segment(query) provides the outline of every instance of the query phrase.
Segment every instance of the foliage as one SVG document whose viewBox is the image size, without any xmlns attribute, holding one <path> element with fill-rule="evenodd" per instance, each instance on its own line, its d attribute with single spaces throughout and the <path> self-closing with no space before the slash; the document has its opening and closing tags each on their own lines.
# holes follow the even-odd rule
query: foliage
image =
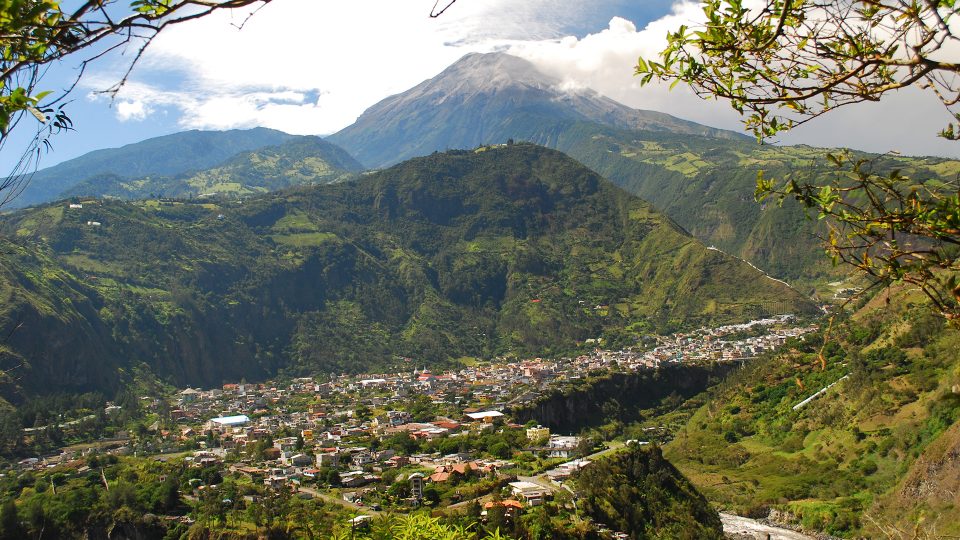
<svg viewBox="0 0 960 540">
<path fill-rule="evenodd" d="M 960 64 L 944 60 L 939 52 L 958 43 L 951 26 L 957 8 L 952 0 L 919 3 L 893 0 L 843 2 L 772 0 L 753 10 L 739 0 L 708 0 L 702 4 L 706 23 L 697 29 L 683 26 L 668 35 L 668 44 L 657 61 L 639 59 L 636 71 L 645 85 L 655 79 L 689 83 L 702 97 L 723 97 L 746 118 L 745 124 L 762 140 L 848 103 L 879 100 L 886 93 L 914 85 L 933 90 L 949 110 L 958 102 Z M 830 229 L 826 237 L 827 250 L 837 259 L 867 275 L 875 286 L 904 282 L 919 286 L 946 319 L 960 318 L 960 286 L 956 283 L 957 255 L 960 244 L 960 201 L 955 183 L 912 180 L 895 170 L 885 174 L 868 169 L 866 160 L 838 155 L 827 155 L 840 169 L 835 181 L 786 179 L 782 188 L 760 174 L 757 180 L 757 196 L 795 197 L 803 207 L 814 210 Z M 959 138 L 952 123 L 940 135 L 952 139 Z"/>
<path fill-rule="evenodd" d="M 848 154 L 829 154 L 838 169 L 837 179 L 830 184 L 816 185 L 790 180 L 779 188 L 773 180 L 758 179 L 757 192 L 760 200 L 772 195 L 781 202 L 787 197 L 793 197 L 806 208 L 813 209 L 829 228 L 823 242 L 835 261 L 854 268 L 870 278 L 873 285 L 886 287 L 898 283 L 906 283 L 919 287 L 943 317 L 960 322 L 960 283 L 957 279 L 960 268 L 960 184 L 955 180 L 945 182 L 914 180 L 895 170 L 886 175 L 875 173 L 866 159 L 851 160 Z"/>
<path fill-rule="evenodd" d="M 931 89 L 949 109 L 958 102 L 958 64 L 945 59 L 937 52 L 956 45 L 958 40 L 951 26 L 957 8 L 952 0 L 937 0 L 919 3 L 896 0 L 861 0 L 852 2 L 785 0 L 769 0 L 756 9 L 739 0 L 708 0 L 702 4 L 705 22 L 695 27 L 683 26 L 667 35 L 668 43 L 657 60 L 639 59 L 635 70 L 645 84 L 654 79 L 689 83 L 700 96 L 728 98 L 733 109 L 747 115 L 745 123 L 761 140 L 846 104 L 878 100 L 884 94 L 915 85 Z M 955 131 L 951 124 L 943 134 L 951 138 Z"/>
<path fill-rule="evenodd" d="M 90 357 L 82 375 L 52 362 L 27 362 L 19 384 L 33 392 L 52 382 L 72 390 L 112 389 L 118 382 L 117 368 L 148 364 L 156 373 L 182 383 L 217 384 L 224 379 L 259 378 L 286 366 L 293 372 L 384 370 L 448 364 L 462 357 L 491 357 L 498 354 L 553 354 L 577 350 L 587 338 L 607 337 L 612 346 L 629 345 L 650 329 L 718 323 L 766 314 L 810 310 L 812 304 L 780 282 L 763 278 L 749 265 L 702 246 L 649 207 L 558 152 L 523 143 L 479 153 L 459 151 L 422 158 L 349 182 L 289 190 L 234 202 L 151 200 L 138 203 L 86 199 L 80 209 L 61 203 L 18 212 L 4 219 L 0 227 L 10 238 L 1 282 L 13 299 L 1 307 L 4 332 L 11 332 L 20 318 L 33 317 L 65 339 L 52 342 L 32 338 L 36 333 L 11 333 L 9 368 L 24 358 L 70 358 L 64 346 Z M 88 329 L 80 336 L 68 331 L 75 324 Z"/>
<path fill-rule="evenodd" d="M 332 540 L 346 540 L 350 539 L 365 540 L 388 538 L 399 540 L 458 540 L 472 538 L 479 540 L 510 540 L 510 537 L 501 534 L 498 530 L 489 533 L 474 535 L 470 528 L 447 523 L 439 519 L 422 514 L 414 514 L 406 516 L 399 516 L 394 518 L 375 520 L 369 531 L 362 531 L 358 533 L 352 530 L 344 530 L 333 536 Z"/>
<path fill-rule="evenodd" d="M 596 521 L 607 524 L 617 530 L 626 532 L 634 539 L 695 539 L 724 538 L 719 517 L 706 500 L 663 456 L 659 447 L 646 448 L 633 444 L 611 457 L 598 460 L 575 476 L 584 511 Z"/>
</svg>

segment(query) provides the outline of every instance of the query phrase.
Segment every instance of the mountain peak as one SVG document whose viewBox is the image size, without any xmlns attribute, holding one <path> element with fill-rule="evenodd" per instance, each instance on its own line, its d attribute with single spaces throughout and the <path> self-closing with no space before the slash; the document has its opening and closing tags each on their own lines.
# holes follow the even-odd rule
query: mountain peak
<svg viewBox="0 0 960 540">
<path fill-rule="evenodd" d="M 472 53 L 466 55 L 429 81 L 436 85 L 447 85 L 452 82 L 461 88 L 468 87 L 478 91 L 525 85 L 546 90 L 559 86 L 560 80 L 542 73 L 530 61 L 502 52 Z"/>
<path fill-rule="evenodd" d="M 355 123 L 329 138 L 345 148 L 367 166 L 380 167 L 413 157 L 451 148 L 470 148 L 487 143 L 502 143 L 511 138 L 551 145 L 557 134 L 572 123 L 585 122 L 618 129 L 655 131 L 723 138 L 738 138 L 738 134 L 701 125 L 658 112 L 633 109 L 589 89 L 569 90 L 561 79 L 542 72 L 532 61 L 501 52 L 467 54 L 437 75 L 402 93 L 387 98 L 366 110 Z"/>
</svg>

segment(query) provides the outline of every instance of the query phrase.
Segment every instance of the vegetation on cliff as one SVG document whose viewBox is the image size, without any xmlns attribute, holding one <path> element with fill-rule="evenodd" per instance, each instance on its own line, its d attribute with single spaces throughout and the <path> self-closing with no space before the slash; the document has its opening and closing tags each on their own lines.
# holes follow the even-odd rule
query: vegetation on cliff
<svg viewBox="0 0 960 540">
<path fill-rule="evenodd" d="M 690 482 L 672 465 L 665 459 L 659 447 L 645 448 L 637 444 L 628 444 L 626 449 L 609 458 L 599 460 L 582 470 L 576 479 L 583 511 L 599 522 L 607 524 L 615 530 L 628 532 L 631 539 L 676 539 L 703 540 L 724 538 L 718 514 Z"/>
<path fill-rule="evenodd" d="M 949 449 L 956 447 L 956 423 L 960 416 L 960 366 L 956 352 L 960 346 L 960 333 L 930 311 L 919 292 L 902 290 L 878 296 L 833 331 L 824 351 L 826 368 L 821 370 L 818 358 L 822 336 L 795 342 L 786 351 L 738 371 L 709 393 L 705 403 L 666 449 L 666 454 L 713 502 L 748 515 L 765 515 L 770 507 L 785 511 L 805 527 L 845 537 L 880 535 L 880 530 L 921 531 L 939 534 L 958 534 L 956 509 L 943 503 L 959 466 Z M 819 396 L 803 405 L 804 400 L 826 388 Z"/>
</svg>

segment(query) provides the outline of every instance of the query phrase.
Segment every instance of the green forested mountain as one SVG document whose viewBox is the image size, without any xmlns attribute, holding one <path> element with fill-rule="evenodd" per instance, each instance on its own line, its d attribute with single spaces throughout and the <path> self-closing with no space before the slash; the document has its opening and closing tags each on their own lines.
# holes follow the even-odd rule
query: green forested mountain
<svg viewBox="0 0 960 540">
<path fill-rule="evenodd" d="M 240 153 L 265 147 L 278 145 L 296 137 L 279 131 L 263 128 L 245 130 L 211 131 L 188 131 L 154 138 L 116 148 L 95 151 L 36 172 L 21 195 L 10 202 L 12 207 L 22 207 L 51 201 L 62 197 L 72 187 L 93 177 L 113 176 L 125 179 L 141 178 L 145 176 L 173 176 L 187 172 L 211 168 Z"/>
<path fill-rule="evenodd" d="M 342 149 L 318 137 L 304 136 L 289 139 L 281 144 L 238 154 L 219 166 L 197 172 L 184 173 L 173 176 L 149 176 L 137 178 L 123 177 L 114 174 L 96 175 L 65 191 L 61 196 L 104 196 L 128 199 L 155 198 L 159 197 L 176 198 L 219 196 L 237 197 L 281 189 L 295 185 L 333 182 L 344 179 L 362 170 L 362 166 Z"/>
<path fill-rule="evenodd" d="M 724 538 L 719 516 L 699 491 L 671 464 L 665 459 L 659 447 L 645 448 L 636 444 L 629 444 L 626 449 L 609 458 L 598 460 L 582 470 L 575 479 L 583 510 L 597 522 L 607 524 L 615 530 L 630 531 L 630 538 L 658 540 L 693 539 L 708 540 Z"/>
<path fill-rule="evenodd" d="M 797 205 L 757 204 L 754 200 L 757 171 L 764 170 L 768 178 L 813 178 L 836 174 L 827 164 L 824 149 L 762 145 L 732 132 L 707 127 L 659 113 L 632 109 L 590 91 L 564 91 L 559 81 L 538 71 L 532 63 L 501 53 L 469 55 L 434 78 L 371 107 L 353 125 L 330 137 L 368 166 L 378 166 L 448 148 L 470 148 L 479 144 L 502 143 L 510 139 L 529 141 L 562 150 L 629 191 L 644 198 L 701 241 L 752 262 L 770 274 L 787 280 L 818 281 L 837 276 L 816 239 L 816 221 L 806 220 Z M 960 163 L 941 159 L 886 157 L 873 164 L 879 170 L 899 169 L 914 176 L 949 176 L 960 172 Z"/>
<path fill-rule="evenodd" d="M 792 348 L 738 371 L 711 392 L 664 453 L 713 503 L 744 515 L 765 516 L 771 508 L 780 511 L 782 520 L 847 538 L 949 538 L 960 533 L 957 493 L 960 480 L 960 366 L 960 332 L 933 313 L 918 291 L 905 289 L 879 295 L 831 331 L 825 350 L 823 368 L 818 357 L 823 341 L 821 336 L 791 344 Z M 827 387 L 817 399 L 804 401 Z"/>
<path fill-rule="evenodd" d="M 150 200 L 135 203 L 89 199 L 76 209 L 63 202 L 22 211 L 4 218 L 1 232 L 10 239 L 2 253 L 4 302 L 0 311 L 0 335 L 7 336 L 2 368 L 18 366 L 15 384 L 28 393 L 56 387 L 64 391 L 103 387 L 144 362 L 155 372 L 181 383 L 204 384 L 263 376 L 285 366 L 295 370 L 358 371 L 404 364 L 400 357 L 414 358 L 418 364 L 448 362 L 461 357 L 510 353 L 555 353 L 575 348 L 578 341 L 602 335 L 615 345 L 648 330 L 740 319 L 769 313 L 807 311 L 814 307 L 799 293 L 738 260 L 706 248 L 652 208 L 559 152 L 529 144 L 432 155 L 348 182 L 281 191 L 239 201 L 197 203 Z M 73 372 L 100 365 L 84 379 Z"/>
</svg>

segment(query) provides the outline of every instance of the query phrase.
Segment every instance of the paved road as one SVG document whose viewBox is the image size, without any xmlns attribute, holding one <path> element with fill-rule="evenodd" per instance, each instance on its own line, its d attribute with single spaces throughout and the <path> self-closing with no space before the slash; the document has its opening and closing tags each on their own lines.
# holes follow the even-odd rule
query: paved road
<svg viewBox="0 0 960 540">
<path fill-rule="evenodd" d="M 786 529 L 766 525 L 751 519 L 731 514 L 724 513 L 720 513 L 721 520 L 723 525 L 723 532 L 730 534 L 736 534 L 751 535 L 758 540 L 815 540 L 814 537 Z"/>
</svg>

